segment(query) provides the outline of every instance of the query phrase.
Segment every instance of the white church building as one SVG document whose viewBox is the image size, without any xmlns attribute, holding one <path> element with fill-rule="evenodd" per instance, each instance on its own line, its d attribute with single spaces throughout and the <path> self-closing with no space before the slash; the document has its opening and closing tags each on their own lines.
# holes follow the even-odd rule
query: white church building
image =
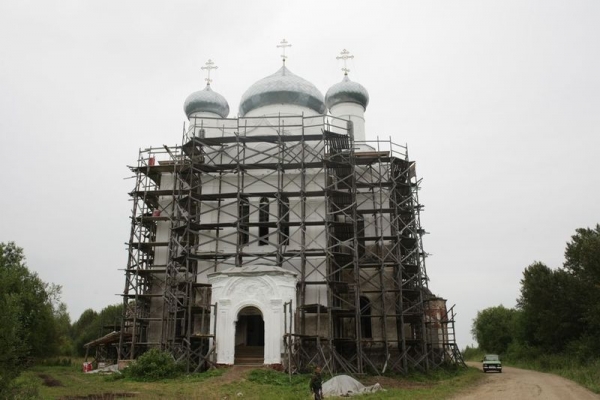
<svg viewBox="0 0 600 400">
<path fill-rule="evenodd" d="M 417 180 L 414 161 L 409 160 L 406 147 L 387 140 L 367 140 L 365 117 L 370 97 L 364 86 L 350 79 L 345 61 L 352 57 L 345 49 L 337 58 L 344 62 L 342 79 L 323 94 L 314 85 L 286 68 L 285 48 L 290 45 L 284 39 L 279 46 L 284 50 L 283 65 L 274 73 L 253 83 L 240 98 L 237 114 L 232 116 L 228 101 L 211 87 L 210 71 L 217 67 L 209 60 L 204 68 L 208 73 L 206 88 L 190 94 L 183 105 L 187 120 L 180 146 L 141 149 L 136 166 L 132 166 L 136 183 L 131 195 L 133 206 L 123 302 L 125 307 L 118 351 L 120 360 L 133 359 L 151 347 L 163 348 L 194 371 L 217 365 L 262 364 L 300 371 L 317 364 L 331 371 L 354 373 L 433 368 L 444 362 L 455 362 L 458 356 L 453 337 L 453 314 L 446 309 L 445 300 L 430 294 L 425 267 Z"/>
</svg>

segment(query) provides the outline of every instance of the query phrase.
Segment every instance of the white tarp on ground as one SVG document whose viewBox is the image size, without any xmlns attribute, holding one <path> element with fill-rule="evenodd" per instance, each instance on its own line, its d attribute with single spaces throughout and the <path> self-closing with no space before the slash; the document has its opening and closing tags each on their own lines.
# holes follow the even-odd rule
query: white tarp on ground
<svg viewBox="0 0 600 400">
<path fill-rule="evenodd" d="M 118 364 L 112 364 L 114 365 L 109 365 L 102 368 L 100 368 L 86 372 L 87 373 L 92 374 L 96 373 L 105 374 L 116 373 L 120 374 L 121 373 L 118 369 Z"/>
<path fill-rule="evenodd" d="M 340 375 L 332 378 L 322 384 L 323 397 L 344 396 L 351 396 L 360 395 L 366 393 L 372 393 L 383 389 L 381 387 L 379 383 L 377 383 L 371 386 L 365 386 L 353 378 L 347 375 Z"/>
</svg>

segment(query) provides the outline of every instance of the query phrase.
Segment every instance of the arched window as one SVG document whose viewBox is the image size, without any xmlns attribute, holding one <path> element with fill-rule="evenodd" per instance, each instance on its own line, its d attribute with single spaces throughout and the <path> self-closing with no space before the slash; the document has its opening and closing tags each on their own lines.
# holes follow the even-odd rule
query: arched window
<svg viewBox="0 0 600 400">
<path fill-rule="evenodd" d="M 289 234 L 290 230 L 289 225 L 290 218 L 289 211 L 289 199 L 285 197 L 282 197 L 279 206 L 279 216 L 281 227 L 280 225 L 279 238 L 279 243 L 283 245 L 289 245 Z"/>
<path fill-rule="evenodd" d="M 239 245 L 243 245 L 248 243 L 249 239 L 249 219 L 250 209 L 248 199 L 242 198 L 238 206 L 239 229 L 238 232 L 238 241 Z"/>
<path fill-rule="evenodd" d="M 372 333 L 371 312 L 371 307 L 369 299 L 361 295 L 360 300 L 361 338 L 368 338 L 366 339 L 372 338 Z"/>
<path fill-rule="evenodd" d="M 269 200 L 264 197 L 260 199 L 259 208 L 259 244 L 260 246 L 264 245 L 268 245 L 269 241 L 268 240 L 269 229 L 268 225 L 269 219 Z"/>
</svg>

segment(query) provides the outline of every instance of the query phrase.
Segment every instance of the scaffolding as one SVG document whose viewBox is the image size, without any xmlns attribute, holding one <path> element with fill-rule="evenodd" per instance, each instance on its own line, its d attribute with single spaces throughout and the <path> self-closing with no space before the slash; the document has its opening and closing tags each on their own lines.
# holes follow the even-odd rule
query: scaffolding
<svg viewBox="0 0 600 400">
<path fill-rule="evenodd" d="M 326 371 L 354 374 L 433 369 L 451 354 L 457 360 L 456 352 L 438 351 L 439 347 L 454 350 L 453 315 L 437 326 L 428 313 L 429 295 L 420 221 L 419 185 L 414 162 L 409 160 L 407 148 L 386 140 L 354 142 L 351 122 L 327 116 L 282 116 L 272 117 L 228 119 L 192 118 L 179 146 L 143 149 L 133 170 L 136 186 L 131 193 L 133 208 L 124 294 L 124 314 L 119 347 L 121 359 L 133 359 L 150 347 L 160 347 L 187 363 L 189 372 L 214 366 L 216 313 L 207 274 L 252 263 L 268 263 L 295 272 L 298 278 L 295 305 L 285 303 L 284 365 L 291 371 L 307 369 L 312 363 L 322 365 Z M 211 327 L 210 314 L 215 316 Z"/>
</svg>

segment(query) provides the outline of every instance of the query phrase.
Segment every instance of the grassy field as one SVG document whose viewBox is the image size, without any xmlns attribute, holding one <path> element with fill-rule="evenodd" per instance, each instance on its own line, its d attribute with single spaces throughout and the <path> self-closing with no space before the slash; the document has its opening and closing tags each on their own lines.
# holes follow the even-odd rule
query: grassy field
<svg viewBox="0 0 600 400">
<path fill-rule="evenodd" d="M 112 375 L 83 374 L 79 363 L 75 366 L 37 366 L 22 375 L 18 380 L 22 385 L 39 394 L 40 399 L 118 399 L 131 397 L 141 399 L 219 399 L 254 399 L 269 400 L 290 399 L 307 400 L 311 398 L 308 388 L 309 375 L 294 375 L 290 383 L 288 375 L 271 370 L 236 367 L 209 371 L 204 373 L 156 382 L 138 382 Z M 437 371 L 428 375 L 415 374 L 405 377 L 377 376 L 367 376 L 358 380 L 368 385 L 379 382 L 386 391 L 367 395 L 360 398 L 369 399 L 444 399 L 469 386 L 473 385 L 483 377 L 482 373 L 474 369 L 461 369 L 454 371 Z"/>
</svg>

